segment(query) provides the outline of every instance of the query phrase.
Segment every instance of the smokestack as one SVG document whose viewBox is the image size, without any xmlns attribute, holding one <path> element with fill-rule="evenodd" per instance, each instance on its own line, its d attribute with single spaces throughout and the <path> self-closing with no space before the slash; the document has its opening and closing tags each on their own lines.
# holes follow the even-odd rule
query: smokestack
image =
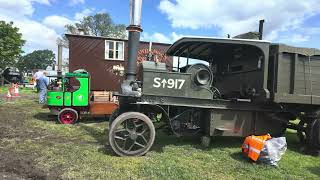
<svg viewBox="0 0 320 180">
<path fill-rule="evenodd" d="M 58 63 L 57 67 L 58 65 L 57 70 L 57 74 L 59 78 L 62 74 L 62 56 L 63 46 L 60 42 L 58 45 Z"/>
<path fill-rule="evenodd" d="M 141 14 L 142 0 L 130 0 L 130 25 L 126 28 L 129 32 L 128 45 L 128 61 L 126 73 L 126 80 L 128 80 L 132 81 L 136 80 L 136 72 L 137 66 L 136 64 L 137 54 L 140 38 L 140 33 L 142 32 L 141 23 Z"/>
<path fill-rule="evenodd" d="M 260 20 L 259 23 L 259 40 L 262 40 L 263 38 L 263 30 L 264 20 Z"/>
</svg>

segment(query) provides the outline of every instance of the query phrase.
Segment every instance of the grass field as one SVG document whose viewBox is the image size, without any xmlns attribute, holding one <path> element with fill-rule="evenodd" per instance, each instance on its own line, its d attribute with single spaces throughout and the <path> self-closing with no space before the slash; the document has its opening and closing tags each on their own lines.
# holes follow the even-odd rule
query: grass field
<svg viewBox="0 0 320 180">
<path fill-rule="evenodd" d="M 320 179 L 320 157 L 314 157 L 300 154 L 298 140 L 294 131 L 287 132 L 288 149 L 279 164 L 278 168 L 252 163 L 242 156 L 241 151 L 242 138 L 230 138 L 222 137 L 216 138 L 208 149 L 201 146 L 198 138 L 179 138 L 168 136 L 161 131 L 157 132 L 154 146 L 148 154 L 142 157 L 118 157 L 113 154 L 107 143 L 108 122 L 103 120 L 96 120 L 87 116 L 75 125 L 65 125 L 57 124 L 54 117 L 50 117 L 47 109 L 43 109 L 36 103 L 36 94 L 22 91 L 22 97 L 9 102 L 3 99 L 0 104 L 0 177 L 18 179 L 32 178 L 37 179 L 155 179 Z"/>
</svg>

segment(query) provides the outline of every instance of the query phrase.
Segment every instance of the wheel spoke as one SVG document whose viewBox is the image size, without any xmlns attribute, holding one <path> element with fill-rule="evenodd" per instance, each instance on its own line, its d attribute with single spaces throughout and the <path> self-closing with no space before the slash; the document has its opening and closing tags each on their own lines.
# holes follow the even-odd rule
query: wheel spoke
<svg viewBox="0 0 320 180">
<path fill-rule="evenodd" d="M 131 151 L 132 147 L 133 148 L 135 144 L 135 142 L 133 143 L 132 144 L 127 151 Z"/>
<path fill-rule="evenodd" d="M 148 142 L 145 137 L 141 134 L 138 136 L 143 137 L 141 138 L 145 141 L 146 145 Z"/>
<path fill-rule="evenodd" d="M 125 138 L 118 136 L 114 136 L 115 139 L 119 139 L 124 141 L 128 138 Z"/>
<path fill-rule="evenodd" d="M 144 123 L 137 124 L 135 121 L 134 123 L 135 127 L 138 128 L 144 125 L 142 124 Z"/>
<path fill-rule="evenodd" d="M 122 149 L 125 149 L 126 144 L 127 140 L 127 138 L 126 138 L 123 144 Z"/>
<path fill-rule="evenodd" d="M 126 131 L 128 130 L 125 129 L 118 129 L 120 130 L 116 130 L 115 133 Z"/>
<path fill-rule="evenodd" d="M 143 148 L 145 148 L 145 146 L 135 141 L 134 144 L 135 144 Z"/>
<path fill-rule="evenodd" d="M 148 129 L 145 129 L 141 132 L 137 134 L 139 135 L 143 135 L 147 130 Z"/>
<path fill-rule="evenodd" d="M 128 133 L 132 132 L 132 130 L 128 128 L 128 124 L 126 120 L 124 124 L 124 125 L 127 132 L 130 132 Z"/>
</svg>

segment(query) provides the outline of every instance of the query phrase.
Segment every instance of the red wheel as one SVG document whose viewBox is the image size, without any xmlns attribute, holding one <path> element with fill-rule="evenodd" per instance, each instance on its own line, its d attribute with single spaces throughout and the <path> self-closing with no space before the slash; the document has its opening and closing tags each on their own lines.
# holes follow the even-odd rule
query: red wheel
<svg viewBox="0 0 320 180">
<path fill-rule="evenodd" d="M 60 111 L 58 115 L 58 119 L 61 124 L 72 124 L 76 123 L 78 119 L 78 115 L 77 111 L 76 111 L 73 109 L 69 108 L 65 108 Z"/>
</svg>

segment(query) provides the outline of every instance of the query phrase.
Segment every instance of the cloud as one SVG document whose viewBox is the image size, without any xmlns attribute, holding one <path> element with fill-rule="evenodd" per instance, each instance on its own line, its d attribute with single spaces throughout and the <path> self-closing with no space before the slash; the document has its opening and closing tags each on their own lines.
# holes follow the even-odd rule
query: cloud
<svg viewBox="0 0 320 180">
<path fill-rule="evenodd" d="M 65 25 L 69 24 L 73 24 L 82 20 L 84 18 L 82 17 L 88 16 L 94 12 L 95 12 L 95 9 L 91 8 L 86 8 L 88 9 L 85 9 L 80 12 L 75 13 L 75 14 L 73 18 L 63 17 L 65 16 L 53 15 L 45 17 L 42 23 L 47 26 L 53 28 L 58 31 L 63 31 L 65 26 Z"/>
<path fill-rule="evenodd" d="M 31 19 L 34 12 L 33 4 L 38 3 L 46 5 L 50 5 L 50 1 L 46 0 L 18 0 L 12 1 L 0 0 L 0 14 L 1 20 L 10 21 L 14 21 L 14 26 L 18 27 L 23 39 L 27 41 L 23 49 L 27 52 L 27 53 L 36 49 L 50 49 L 54 50 L 56 45 L 56 39 L 58 35 L 54 30 L 39 22 Z"/>
<path fill-rule="evenodd" d="M 67 24 L 73 23 L 84 16 L 88 15 L 94 11 L 94 9 L 85 9 L 80 12 L 75 14 L 73 18 L 66 17 L 57 15 L 52 15 L 45 17 L 42 21 L 34 20 L 32 17 L 35 11 L 34 5 L 39 4 L 51 6 L 51 2 L 54 2 L 54 0 L 0 0 L 0 14 L 1 20 L 10 21 L 14 21 L 14 26 L 18 27 L 23 39 L 26 40 L 26 44 L 24 45 L 23 49 L 26 53 L 30 53 L 34 50 L 43 49 L 49 49 L 55 52 L 57 48 L 56 40 L 64 30 L 64 26 Z M 77 3 L 84 3 L 84 0 L 78 1 L 71 1 Z"/>
<path fill-rule="evenodd" d="M 36 2 L 40 4 L 51 5 L 50 1 L 48 0 L 30 0 L 28 1 L 35 2 Z"/>
<path fill-rule="evenodd" d="M 265 37 L 270 40 L 273 40 L 278 38 L 281 32 L 291 32 L 301 28 L 306 19 L 320 13 L 320 4 L 318 0 L 309 0 L 305 1 L 297 0 L 292 0 L 289 2 L 286 0 L 270 0 L 266 1 L 256 0 L 247 1 L 243 0 L 233 0 L 231 1 L 219 0 L 196 0 L 162 0 L 158 7 L 161 12 L 166 15 L 173 28 L 186 28 L 195 30 L 201 28 L 215 28 L 219 29 L 220 36 L 224 36 L 227 34 L 231 34 L 232 36 L 249 31 L 253 31 L 258 29 L 258 22 L 261 18 L 266 20 L 265 27 Z"/>
<path fill-rule="evenodd" d="M 31 16 L 33 13 L 34 12 L 33 3 L 38 3 L 46 5 L 50 5 L 50 1 L 46 0 L 0 0 L 0 11 L 1 15 L 11 16 L 13 18 L 24 16 Z"/>
<path fill-rule="evenodd" d="M 36 21 L 31 20 L 27 19 L 23 19 L 21 20 L 15 21 L 15 23 L 19 28 L 20 26 L 20 31 L 23 35 L 23 39 L 25 39 L 26 43 L 24 47 L 27 52 L 29 52 L 38 49 L 46 49 L 55 50 L 56 48 L 56 40 L 59 36 L 56 31 Z M 26 28 L 21 28 L 24 27 Z"/>
<path fill-rule="evenodd" d="M 85 0 L 69 0 L 69 5 L 74 6 L 74 5 L 83 4 L 85 3 Z"/>
<path fill-rule="evenodd" d="M 88 8 L 83 10 L 82 11 L 75 14 L 74 18 L 77 22 L 78 21 L 82 20 L 83 17 L 88 16 L 94 12 L 96 10 L 92 8 Z"/>
<path fill-rule="evenodd" d="M 185 35 L 179 34 L 175 33 L 177 32 L 172 32 L 171 34 L 167 35 L 164 34 L 159 32 L 155 32 L 151 34 L 147 33 L 148 32 L 143 32 L 142 35 L 141 39 L 144 41 L 148 41 L 164 43 L 172 43 L 180 38 L 184 36 Z"/>
<path fill-rule="evenodd" d="M 57 29 L 62 28 L 62 29 L 68 24 L 72 24 L 73 22 L 73 21 L 65 17 L 56 15 L 51 15 L 53 16 L 48 16 L 44 18 L 43 23 L 44 24 L 50 27 Z"/>
</svg>

